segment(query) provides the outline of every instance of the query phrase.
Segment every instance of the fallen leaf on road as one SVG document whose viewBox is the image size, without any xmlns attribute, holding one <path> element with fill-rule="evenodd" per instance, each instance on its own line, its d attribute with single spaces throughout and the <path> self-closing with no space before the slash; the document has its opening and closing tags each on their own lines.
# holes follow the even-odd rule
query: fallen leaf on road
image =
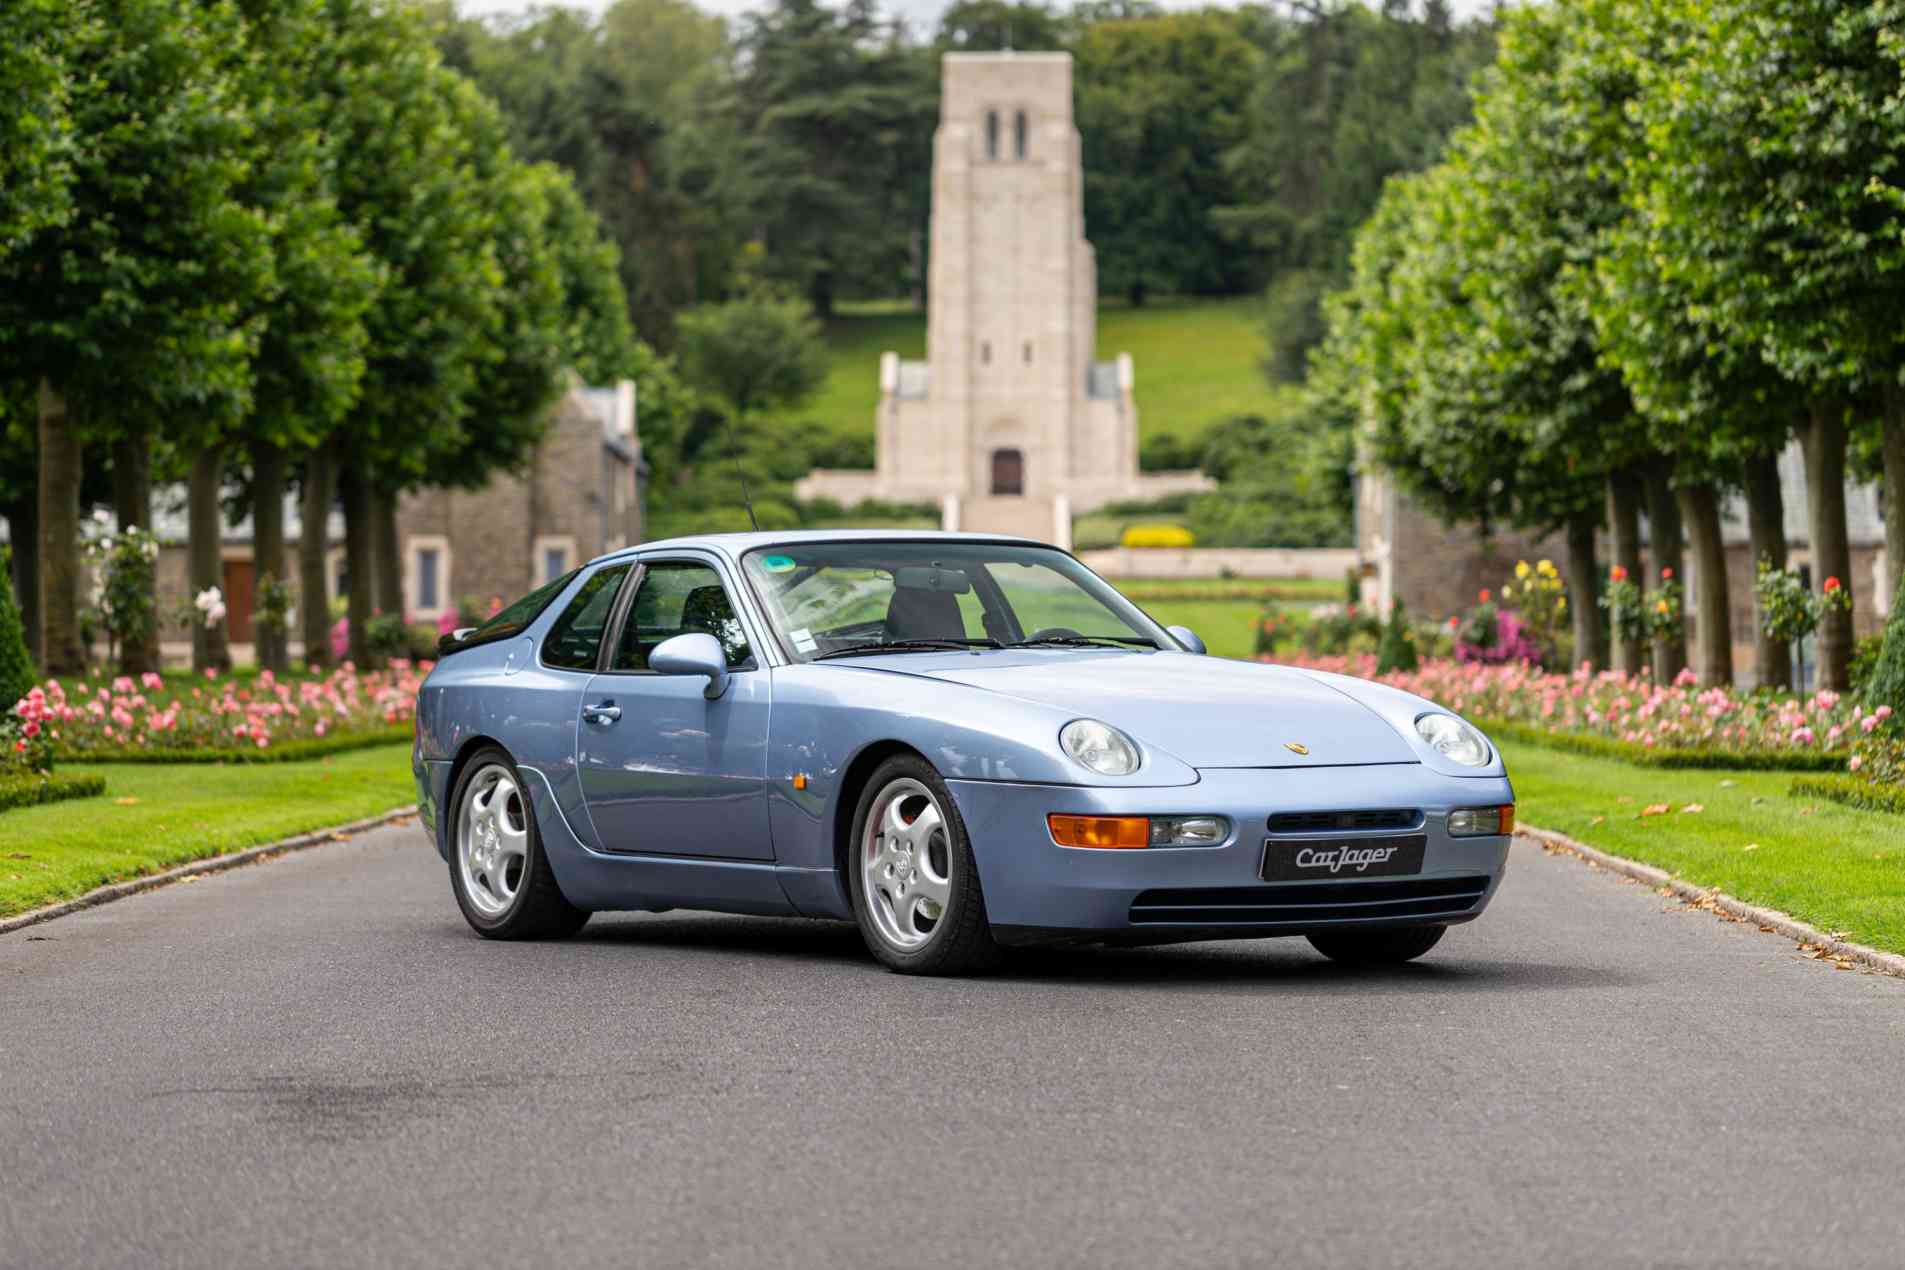
<svg viewBox="0 0 1905 1270">
<path fill-rule="evenodd" d="M 1705 810 L 1704 805 L 1697 803 L 1688 803 L 1681 808 L 1681 814 L 1699 813 Z"/>
<path fill-rule="evenodd" d="M 115 804 L 121 806 L 129 806 L 136 805 L 140 802 L 140 798 L 127 796 L 114 799 Z"/>
<path fill-rule="evenodd" d="M 1598 826 L 1606 822 L 1606 818 L 1604 815 L 1596 815 L 1591 822 L 1591 826 Z"/>
<path fill-rule="evenodd" d="M 1667 814 L 1672 810 L 1671 805 L 1667 803 L 1650 804 L 1640 812 L 1641 818 Z"/>
</svg>

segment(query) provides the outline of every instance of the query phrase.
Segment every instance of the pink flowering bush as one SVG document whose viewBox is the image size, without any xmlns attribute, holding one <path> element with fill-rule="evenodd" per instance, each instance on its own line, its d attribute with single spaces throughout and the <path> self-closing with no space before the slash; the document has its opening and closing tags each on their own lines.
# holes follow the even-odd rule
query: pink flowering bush
<svg viewBox="0 0 1905 1270">
<path fill-rule="evenodd" d="M 315 739 L 350 731 L 379 729 L 411 720 L 418 689 L 431 664 L 394 661 L 388 670 L 361 673 L 348 661 L 324 678 L 280 680 L 267 670 L 251 680 L 219 679 L 208 673 L 203 683 L 170 685 L 157 674 L 80 683 L 69 692 L 58 680 L 49 680 L 13 706 L 12 715 L 63 756 L 101 756 L 146 752 L 263 749 L 288 740 Z"/>
<path fill-rule="evenodd" d="M 1739 754 L 1850 753 L 1856 740 L 1891 735 L 1898 727 L 1888 706 L 1868 710 L 1849 697 L 1823 690 L 1807 696 L 1742 693 L 1724 688 L 1699 689 L 1691 672 L 1684 672 L 1670 684 L 1656 684 L 1646 675 L 1630 677 L 1617 672 L 1593 673 L 1584 668 L 1565 674 L 1549 673 L 1523 662 L 1489 664 L 1444 660 L 1425 662 L 1417 671 L 1376 676 L 1373 655 L 1296 658 L 1288 664 L 1375 679 L 1434 701 L 1458 713 L 1486 720 L 1504 720 L 1552 731 L 1600 736 L 1648 748 L 1702 750 Z M 1876 744 L 1860 747 L 1868 756 L 1849 771 L 1872 765 Z"/>
<path fill-rule="evenodd" d="M 0 777 L 32 772 L 44 773 L 52 771 L 53 759 L 51 724 L 53 717 L 46 692 L 36 685 L 6 715 L 0 716 Z"/>
</svg>

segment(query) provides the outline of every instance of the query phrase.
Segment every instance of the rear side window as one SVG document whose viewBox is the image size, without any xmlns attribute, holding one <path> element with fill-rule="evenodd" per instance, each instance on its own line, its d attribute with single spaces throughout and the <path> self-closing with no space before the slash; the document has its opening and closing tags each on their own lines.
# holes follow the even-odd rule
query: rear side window
<svg viewBox="0 0 1905 1270">
<path fill-rule="evenodd" d="M 656 645 L 679 634 L 698 632 L 714 635 L 724 648 L 729 669 L 751 666 L 751 649 L 717 570 L 699 563 L 664 561 L 647 566 L 624 627 L 612 668 L 619 671 L 639 671 L 648 669 L 648 655 Z"/>
<path fill-rule="evenodd" d="M 515 636 L 536 620 L 545 608 L 569 585 L 579 570 L 572 571 L 540 587 L 499 611 L 461 641 L 448 636 L 439 641 L 439 654 L 444 655 L 482 644 Z"/>
<path fill-rule="evenodd" d="M 602 569 L 586 579 L 551 629 L 543 645 L 542 659 L 547 666 L 584 671 L 595 671 L 601 645 L 620 585 L 632 566 L 621 565 Z"/>
</svg>

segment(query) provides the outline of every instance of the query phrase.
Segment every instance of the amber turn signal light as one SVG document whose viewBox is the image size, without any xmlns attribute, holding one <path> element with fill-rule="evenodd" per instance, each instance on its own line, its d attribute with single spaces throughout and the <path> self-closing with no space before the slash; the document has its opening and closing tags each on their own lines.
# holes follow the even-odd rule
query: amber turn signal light
<svg viewBox="0 0 1905 1270">
<path fill-rule="evenodd" d="M 1103 849 L 1135 849 L 1148 847 L 1150 840 L 1150 822 L 1147 816 L 1106 817 L 1055 813 L 1048 815 L 1048 825 L 1054 841 L 1061 846 Z"/>
<path fill-rule="evenodd" d="M 1507 835 L 1513 833 L 1515 822 L 1515 805 L 1491 807 L 1461 809 L 1450 812 L 1448 820 L 1448 832 L 1455 837 Z"/>
</svg>

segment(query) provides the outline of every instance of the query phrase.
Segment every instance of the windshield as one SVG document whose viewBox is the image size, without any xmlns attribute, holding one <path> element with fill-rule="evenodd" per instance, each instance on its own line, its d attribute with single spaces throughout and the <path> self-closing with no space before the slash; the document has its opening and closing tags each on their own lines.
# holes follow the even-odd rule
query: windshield
<svg viewBox="0 0 1905 1270">
<path fill-rule="evenodd" d="M 1047 548 L 978 542 L 863 541 L 789 544 L 750 551 L 742 559 L 785 649 L 798 660 L 807 661 L 863 650 L 925 647 L 1098 646 L 1151 649 L 1176 647 L 1169 636 L 1101 579 L 1065 553 Z"/>
</svg>

